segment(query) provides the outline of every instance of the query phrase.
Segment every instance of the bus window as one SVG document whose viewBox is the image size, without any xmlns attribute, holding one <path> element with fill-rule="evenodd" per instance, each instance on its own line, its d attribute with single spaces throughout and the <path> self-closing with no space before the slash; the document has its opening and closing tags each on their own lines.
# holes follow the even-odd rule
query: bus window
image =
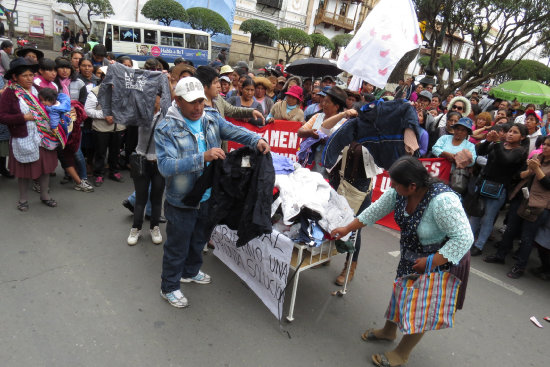
<svg viewBox="0 0 550 367">
<path fill-rule="evenodd" d="M 184 47 L 184 45 L 183 34 L 174 33 L 173 36 L 173 45 L 179 47 Z"/>
<path fill-rule="evenodd" d="M 157 31 L 144 29 L 144 43 L 149 44 L 157 44 Z"/>
<path fill-rule="evenodd" d="M 140 29 L 136 28 L 132 28 L 120 27 L 120 41 L 129 42 L 135 42 L 139 43 L 141 42 Z"/>
<path fill-rule="evenodd" d="M 104 38 L 105 24 L 106 23 L 100 22 L 96 22 L 92 24 L 91 34 L 92 34 L 96 36 L 99 43 L 103 43 Z"/>
<path fill-rule="evenodd" d="M 208 48 L 208 37 L 203 35 L 187 34 L 185 35 L 186 41 L 186 48 L 195 49 L 207 50 Z"/>
<path fill-rule="evenodd" d="M 168 32 L 161 32 L 161 45 L 166 46 L 172 46 L 172 33 Z"/>
<path fill-rule="evenodd" d="M 120 31 L 119 33 L 119 26 L 113 25 L 113 41 L 117 41 L 121 40 L 119 38 Z"/>
</svg>

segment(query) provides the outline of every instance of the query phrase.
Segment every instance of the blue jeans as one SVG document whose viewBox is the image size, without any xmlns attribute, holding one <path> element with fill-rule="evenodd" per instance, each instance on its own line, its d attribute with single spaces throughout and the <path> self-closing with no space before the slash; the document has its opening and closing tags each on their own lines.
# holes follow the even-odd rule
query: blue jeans
<svg viewBox="0 0 550 367">
<path fill-rule="evenodd" d="M 538 219 L 533 222 L 525 220 L 518 215 L 517 212 L 523 198 L 520 192 L 511 202 L 506 230 L 503 235 L 501 244 L 498 249 L 496 256 L 503 260 L 513 247 L 513 240 L 519 235 L 521 235 L 521 243 L 517 254 L 518 258 L 516 264 L 518 268 L 522 269 L 526 268 L 538 228 L 546 222 L 549 210 L 545 210 L 539 215 Z"/>
<path fill-rule="evenodd" d="M 151 206 L 150 195 L 151 187 L 149 184 L 149 193 L 147 202 L 145 210 L 145 215 L 151 217 Z M 127 199 L 134 208 L 135 208 L 136 202 L 136 192 L 134 191 Z"/>
<path fill-rule="evenodd" d="M 477 238 L 473 245 L 482 250 L 485 244 L 492 232 L 495 220 L 501 208 L 504 204 L 506 200 L 506 189 L 503 189 L 499 198 L 497 199 L 493 199 L 485 197 L 481 197 L 485 203 L 485 212 L 483 217 L 470 217 L 470 223 L 473 234 L 478 237 Z"/>
<path fill-rule="evenodd" d="M 208 201 L 201 203 L 199 209 L 186 209 L 175 207 L 165 201 L 164 207 L 164 211 L 167 221 L 166 232 L 167 236 L 164 245 L 164 253 L 163 257 L 161 290 L 166 293 L 180 289 L 180 278 L 189 278 L 197 275 L 203 263 L 202 252 L 204 245 L 208 240 L 206 237 L 206 230 L 208 215 Z"/>
<path fill-rule="evenodd" d="M 81 149 L 79 145 L 79 148 L 75 154 L 74 159 L 75 157 L 75 163 L 76 167 L 75 168 L 79 176 L 82 180 L 87 180 L 87 174 L 86 161 L 83 154 Z"/>
</svg>

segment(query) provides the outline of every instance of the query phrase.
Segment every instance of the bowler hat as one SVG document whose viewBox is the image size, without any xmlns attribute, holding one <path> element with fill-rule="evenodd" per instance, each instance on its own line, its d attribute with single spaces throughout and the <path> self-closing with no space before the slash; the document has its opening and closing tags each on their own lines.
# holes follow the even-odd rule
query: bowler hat
<svg viewBox="0 0 550 367">
<path fill-rule="evenodd" d="M 26 68 L 31 70 L 35 74 L 38 70 L 40 65 L 31 63 L 30 61 L 23 57 L 18 57 L 10 62 L 10 69 L 5 73 L 4 78 L 8 80 L 11 80 L 13 75 L 19 70 Z"/>
<path fill-rule="evenodd" d="M 37 59 L 41 60 L 44 56 L 44 53 L 41 51 L 32 47 L 24 47 L 19 49 L 15 51 L 15 53 L 17 57 L 24 57 L 30 52 L 32 52 L 36 54 L 37 55 Z"/>
</svg>

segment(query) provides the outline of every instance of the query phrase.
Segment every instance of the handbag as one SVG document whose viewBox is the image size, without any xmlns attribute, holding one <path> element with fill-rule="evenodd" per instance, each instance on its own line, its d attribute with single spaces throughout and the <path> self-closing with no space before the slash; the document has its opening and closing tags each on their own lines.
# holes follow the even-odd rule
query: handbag
<svg viewBox="0 0 550 367">
<path fill-rule="evenodd" d="M 472 193 L 468 193 L 464 198 L 462 203 L 465 211 L 468 216 L 475 217 L 482 217 L 485 213 L 485 202 L 478 191 Z"/>
<path fill-rule="evenodd" d="M 146 155 L 139 154 L 136 152 L 132 152 L 129 158 L 129 162 L 131 169 L 131 177 L 134 178 L 142 177 L 147 175 L 147 160 Z M 158 117 L 152 127 L 152 128 L 145 153 L 147 153 L 150 147 L 154 133 L 158 121 Z"/>
<path fill-rule="evenodd" d="M 451 178 L 450 186 L 453 190 L 461 195 L 465 193 L 468 188 L 469 179 L 470 175 L 469 169 L 464 168 L 460 169 L 456 168 L 453 172 Z"/>
<path fill-rule="evenodd" d="M 489 180 L 485 179 L 482 180 L 480 191 L 480 195 L 486 197 L 493 199 L 498 199 L 500 196 L 504 188 L 504 184 Z"/>
<path fill-rule="evenodd" d="M 348 161 L 348 154 L 352 154 L 348 146 L 343 149 L 342 163 L 340 170 L 340 183 L 337 190 L 337 193 L 345 197 L 349 205 L 356 215 L 358 213 L 359 209 L 368 194 L 371 190 L 372 186 L 372 181 L 368 191 L 366 192 L 361 191 L 354 187 L 350 182 L 346 180 L 344 175 L 345 171 Z M 359 163 L 357 159 L 353 160 L 352 175 L 354 175 L 358 170 L 358 165 Z"/>
<path fill-rule="evenodd" d="M 427 257 L 425 273 L 408 275 L 395 280 L 391 299 L 386 312 L 386 318 L 397 324 L 404 334 L 415 334 L 430 330 L 438 330 L 453 327 L 458 295 L 462 281 L 453 274 L 436 269 L 431 270 L 434 254 Z"/>
<path fill-rule="evenodd" d="M 535 222 L 543 211 L 544 211 L 544 208 L 529 206 L 529 199 L 527 199 L 523 198 L 521 203 L 517 211 L 517 215 L 523 219 L 528 221 L 531 222 Z"/>
</svg>

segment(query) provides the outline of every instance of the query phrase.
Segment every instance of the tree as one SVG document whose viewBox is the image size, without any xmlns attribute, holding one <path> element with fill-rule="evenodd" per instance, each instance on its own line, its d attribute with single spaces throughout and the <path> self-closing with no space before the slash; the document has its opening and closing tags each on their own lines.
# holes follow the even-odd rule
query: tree
<svg viewBox="0 0 550 367">
<path fill-rule="evenodd" d="M 333 57 L 337 60 L 339 53 L 341 47 L 346 47 L 350 42 L 353 37 L 352 35 L 348 34 L 338 34 L 333 37 L 332 40 L 334 47 Z"/>
<path fill-rule="evenodd" d="M 109 0 L 57 0 L 58 3 L 62 3 L 70 5 L 73 9 L 77 17 L 80 22 L 86 29 L 87 33 L 91 32 L 90 31 L 92 20 L 90 19 L 94 16 L 101 16 L 104 18 L 114 14 L 114 12 Z M 82 16 L 86 16 L 87 22 L 83 20 Z"/>
<path fill-rule="evenodd" d="M 8 32 L 9 38 L 13 38 L 15 35 L 15 22 L 14 15 L 18 4 L 18 0 L 15 0 L 12 9 L 8 9 L 1 5 L 0 6 L 4 12 L 5 14 L 8 25 Z"/>
<path fill-rule="evenodd" d="M 404 80 L 404 75 L 410 63 L 415 59 L 418 54 L 419 49 L 415 49 L 408 52 L 399 60 L 394 69 L 390 75 L 388 79 L 388 83 L 398 84 L 399 80 Z M 421 61 L 425 57 L 421 57 L 418 62 L 425 67 L 429 61 L 429 57 L 425 56 L 426 60 L 426 64 L 422 64 Z"/>
<path fill-rule="evenodd" d="M 496 68 L 500 70 L 495 78 L 499 83 L 510 80 L 534 80 L 546 84 L 550 83 L 550 68 L 540 62 L 532 60 L 522 60 L 516 64 L 515 60 L 511 60 L 507 59 Z"/>
<path fill-rule="evenodd" d="M 273 41 L 271 40 L 277 39 L 278 32 L 275 25 L 267 21 L 256 19 L 251 18 L 246 20 L 242 22 L 240 26 L 240 30 L 245 33 L 250 33 L 251 37 L 250 41 L 251 43 L 251 48 L 249 56 L 249 61 L 253 62 L 254 58 L 254 49 L 256 42 L 261 39 L 262 40 Z"/>
<path fill-rule="evenodd" d="M 414 0 L 419 20 L 426 23 L 426 30 L 421 30 L 430 53 L 430 61 L 426 67 L 426 72 L 438 74 L 438 83 L 437 90 L 444 95 L 458 88 L 469 91 L 488 79 L 514 68 L 532 50 L 540 44 L 550 43 L 550 32 L 545 32 L 550 26 L 550 2 L 546 0 Z M 460 61 L 454 53 L 460 47 L 454 47 L 462 40 L 466 40 L 473 45 L 473 54 L 467 68 L 462 69 L 461 78 L 455 82 L 455 71 L 459 70 Z M 441 48 L 446 35 L 449 42 L 450 55 L 444 69 L 437 70 L 442 53 Z M 506 65 L 506 70 L 502 70 L 502 64 L 513 53 L 519 51 L 518 59 Z M 449 71 L 448 82 L 442 79 L 445 68 Z"/>
<path fill-rule="evenodd" d="M 211 34 L 212 37 L 218 34 L 231 35 L 231 30 L 226 20 L 218 13 L 209 9 L 205 8 L 197 7 L 187 9 L 188 22 L 193 29 L 199 29 Z"/>
<path fill-rule="evenodd" d="M 334 50 L 334 45 L 332 41 L 323 35 L 318 33 L 314 33 L 310 35 L 310 36 L 313 46 L 311 49 L 310 56 L 315 57 L 317 53 L 317 51 L 319 47 L 323 47 L 328 50 Z"/>
<path fill-rule="evenodd" d="M 288 64 L 291 58 L 296 55 L 300 53 L 305 47 L 312 47 L 312 42 L 310 37 L 307 33 L 302 30 L 295 28 L 280 28 L 278 34 L 278 38 L 277 40 L 281 46 L 282 46 L 286 56 L 286 63 Z"/>
<path fill-rule="evenodd" d="M 169 26 L 174 21 L 178 21 L 187 22 L 187 14 L 184 8 L 180 3 L 175 0 L 150 0 L 142 7 L 141 14 L 147 18 L 158 21 L 167 26 Z"/>
</svg>

